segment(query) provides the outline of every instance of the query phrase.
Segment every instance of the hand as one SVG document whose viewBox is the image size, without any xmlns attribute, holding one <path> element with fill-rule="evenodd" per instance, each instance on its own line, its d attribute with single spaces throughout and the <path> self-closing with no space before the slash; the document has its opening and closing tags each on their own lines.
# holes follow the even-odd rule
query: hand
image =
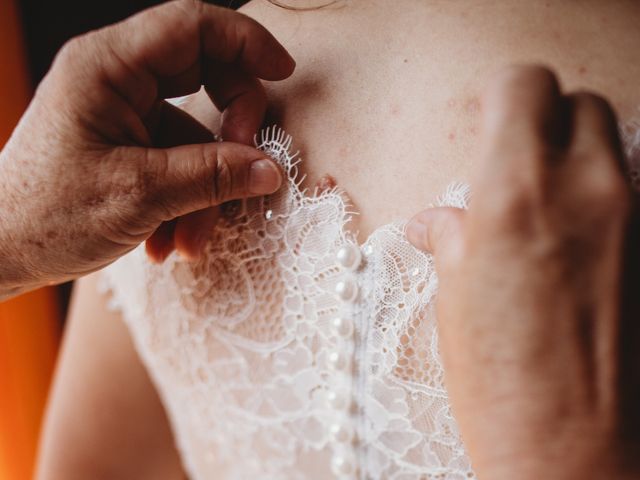
<svg viewBox="0 0 640 480">
<path fill-rule="evenodd" d="M 199 2 L 182 0 L 148 10 L 121 23 L 72 40 L 61 51 L 0 158 L 0 298 L 37 286 L 71 279 L 103 267 L 150 237 L 163 222 L 237 198 L 273 193 L 282 181 L 278 167 L 253 148 L 234 143 L 213 143 L 212 134 L 192 118 L 162 99 L 190 94 L 204 86 L 214 104 L 223 114 L 222 137 L 248 144 L 261 123 L 266 105 L 265 91 L 258 79 L 279 80 L 289 76 L 296 65 L 286 51 L 260 24 L 238 13 Z M 189 243 L 203 243 L 189 236 L 190 229 L 197 228 L 193 219 L 175 230 L 176 239 L 187 250 L 195 250 Z M 170 148 L 153 148 L 159 139 L 190 135 L 197 144 Z M 150 248 L 150 253 L 161 257 L 168 252 Z"/>
<path fill-rule="evenodd" d="M 511 68 L 494 82 L 483 100 L 484 121 L 482 153 L 469 211 L 441 207 L 420 212 L 408 225 L 407 236 L 414 245 L 434 254 L 439 280 L 437 304 L 440 349 L 445 369 L 445 383 L 469 454 L 480 479 L 605 479 L 637 478 L 640 471 L 638 448 L 640 435 L 638 350 L 640 346 L 637 286 L 640 272 L 635 231 L 635 203 L 623 174 L 623 158 L 614 115 L 604 99 L 585 93 L 562 95 L 554 75 L 542 68 Z"/>
</svg>

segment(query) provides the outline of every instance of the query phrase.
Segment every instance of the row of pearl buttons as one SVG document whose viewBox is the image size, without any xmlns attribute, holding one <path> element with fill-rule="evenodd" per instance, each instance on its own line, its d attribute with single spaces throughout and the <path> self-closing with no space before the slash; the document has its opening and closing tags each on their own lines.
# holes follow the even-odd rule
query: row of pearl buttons
<svg viewBox="0 0 640 480">
<path fill-rule="evenodd" d="M 332 390 L 327 393 L 328 403 L 343 420 L 332 423 L 328 428 L 329 437 L 335 444 L 331 464 L 332 472 L 340 478 L 352 476 L 356 471 L 356 463 L 353 451 L 352 443 L 354 439 L 354 433 L 349 420 L 349 413 L 350 401 Z M 340 299 L 347 304 L 352 304 L 357 300 L 359 291 L 354 273 L 360 266 L 362 259 L 361 251 L 355 244 L 345 244 L 336 252 L 336 261 L 347 274 L 335 285 L 335 292 Z M 351 340 L 354 332 L 354 325 L 352 319 L 344 315 L 332 319 L 331 328 L 334 335 L 343 341 L 337 344 Z M 328 364 L 334 370 L 343 372 L 347 376 L 350 366 L 349 360 L 352 352 L 349 352 L 342 348 L 330 352 L 327 357 Z"/>
<path fill-rule="evenodd" d="M 348 244 L 341 247 L 336 254 L 336 258 L 338 262 L 343 268 L 349 272 L 355 272 L 361 264 L 362 256 L 359 248 L 353 244 Z M 358 293 L 358 289 L 357 284 L 352 275 L 349 275 L 337 283 L 335 289 L 338 296 L 345 302 L 353 302 L 357 299 Z"/>
</svg>

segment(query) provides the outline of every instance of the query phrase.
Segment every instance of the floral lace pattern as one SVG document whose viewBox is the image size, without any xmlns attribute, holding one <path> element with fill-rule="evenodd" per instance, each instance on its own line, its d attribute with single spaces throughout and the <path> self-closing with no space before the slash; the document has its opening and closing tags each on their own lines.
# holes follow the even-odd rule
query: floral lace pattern
<svg viewBox="0 0 640 480">
<path fill-rule="evenodd" d="M 207 253 L 198 263 L 188 263 L 173 255 L 161 266 L 148 263 L 141 247 L 103 271 L 103 280 L 113 292 L 112 306 L 121 310 L 139 352 L 156 385 L 168 412 L 185 467 L 192 479 L 314 479 L 347 478 L 410 480 L 466 480 L 475 478 L 448 404 L 438 352 L 433 300 L 438 286 L 431 257 L 413 248 L 404 238 L 402 224 L 383 225 L 359 247 L 346 227 L 351 215 L 345 196 L 336 189 L 309 196 L 298 187 L 297 155 L 290 152 L 291 139 L 278 129 L 263 130 L 259 147 L 280 163 L 288 174 L 288 185 L 273 195 L 228 206 L 208 245 Z M 464 185 L 452 185 L 438 203 L 466 208 L 468 192 Z M 363 258 L 348 276 L 335 256 L 345 245 Z M 638 158 L 638 129 L 625 129 L 629 156 Z M 345 303 L 345 280 L 349 278 L 357 292 Z M 637 181 L 639 169 L 631 168 L 631 177 Z M 336 317 L 348 322 L 336 324 Z"/>
</svg>

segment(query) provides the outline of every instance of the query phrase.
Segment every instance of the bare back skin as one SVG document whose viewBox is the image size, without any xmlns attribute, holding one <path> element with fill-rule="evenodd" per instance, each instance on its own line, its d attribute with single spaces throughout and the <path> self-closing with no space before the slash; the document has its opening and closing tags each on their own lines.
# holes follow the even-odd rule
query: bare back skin
<svg viewBox="0 0 640 480">
<path fill-rule="evenodd" d="M 241 10 L 269 28 L 297 60 L 297 72 L 287 81 L 267 85 L 271 106 L 267 124 L 277 123 L 293 136 L 295 149 L 301 149 L 308 186 L 312 186 L 324 175 L 331 175 L 350 197 L 358 214 L 352 226 L 362 242 L 375 228 L 392 221 L 406 219 L 429 204 L 453 181 L 468 181 L 479 144 L 480 93 L 492 74 L 511 63 L 537 63 L 556 69 L 566 89 L 594 90 L 610 99 L 623 122 L 636 116 L 640 101 L 640 3 L 632 1 L 543 1 L 347 0 L 321 10 L 296 12 L 276 7 L 263 0 L 254 0 Z M 106 310 L 106 297 L 97 292 L 95 275 L 80 281 L 74 294 L 71 313 L 43 433 L 37 477 L 41 479 L 124 478 L 184 479 L 163 408 L 118 315 Z M 217 132 L 220 118 L 204 95 L 199 94 L 185 107 L 205 125 Z M 313 5 L 303 0 L 295 5 Z"/>
</svg>

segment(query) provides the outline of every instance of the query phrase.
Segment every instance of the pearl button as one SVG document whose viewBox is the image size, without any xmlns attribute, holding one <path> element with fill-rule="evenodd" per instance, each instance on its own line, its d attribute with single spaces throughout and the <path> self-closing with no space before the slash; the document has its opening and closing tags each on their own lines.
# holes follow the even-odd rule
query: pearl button
<svg viewBox="0 0 640 480">
<path fill-rule="evenodd" d="M 361 262 L 361 254 L 360 250 L 356 245 L 352 244 L 346 244 L 337 251 L 336 258 L 339 264 L 346 269 L 352 271 L 356 270 L 359 266 Z"/>
<path fill-rule="evenodd" d="M 335 475 L 349 475 L 355 473 L 355 463 L 352 458 L 339 454 L 337 454 L 332 457 L 331 466 L 332 470 Z"/>
<path fill-rule="evenodd" d="M 328 390 L 325 397 L 327 405 L 331 408 L 337 410 L 345 410 L 348 406 L 348 402 L 346 396 L 336 391 L 332 390 Z"/>
<path fill-rule="evenodd" d="M 346 279 L 338 282 L 335 287 L 335 291 L 338 295 L 343 301 L 352 302 L 357 298 L 358 292 L 358 287 L 353 279 Z"/>
<path fill-rule="evenodd" d="M 331 438 L 334 442 L 343 443 L 350 443 L 353 439 L 353 433 L 352 429 L 347 426 L 338 423 L 330 424 L 329 433 Z"/>
<path fill-rule="evenodd" d="M 331 320 L 331 326 L 334 332 L 343 337 L 350 337 L 353 333 L 353 322 L 347 318 L 337 317 Z"/>
<path fill-rule="evenodd" d="M 328 366 L 333 369 L 338 370 L 343 370 L 347 368 L 348 364 L 347 358 L 339 351 L 333 351 L 328 353 L 327 360 Z"/>
<path fill-rule="evenodd" d="M 266 211 L 264 215 L 265 217 L 265 219 L 269 220 L 273 218 L 273 210 L 270 209 Z"/>
</svg>

